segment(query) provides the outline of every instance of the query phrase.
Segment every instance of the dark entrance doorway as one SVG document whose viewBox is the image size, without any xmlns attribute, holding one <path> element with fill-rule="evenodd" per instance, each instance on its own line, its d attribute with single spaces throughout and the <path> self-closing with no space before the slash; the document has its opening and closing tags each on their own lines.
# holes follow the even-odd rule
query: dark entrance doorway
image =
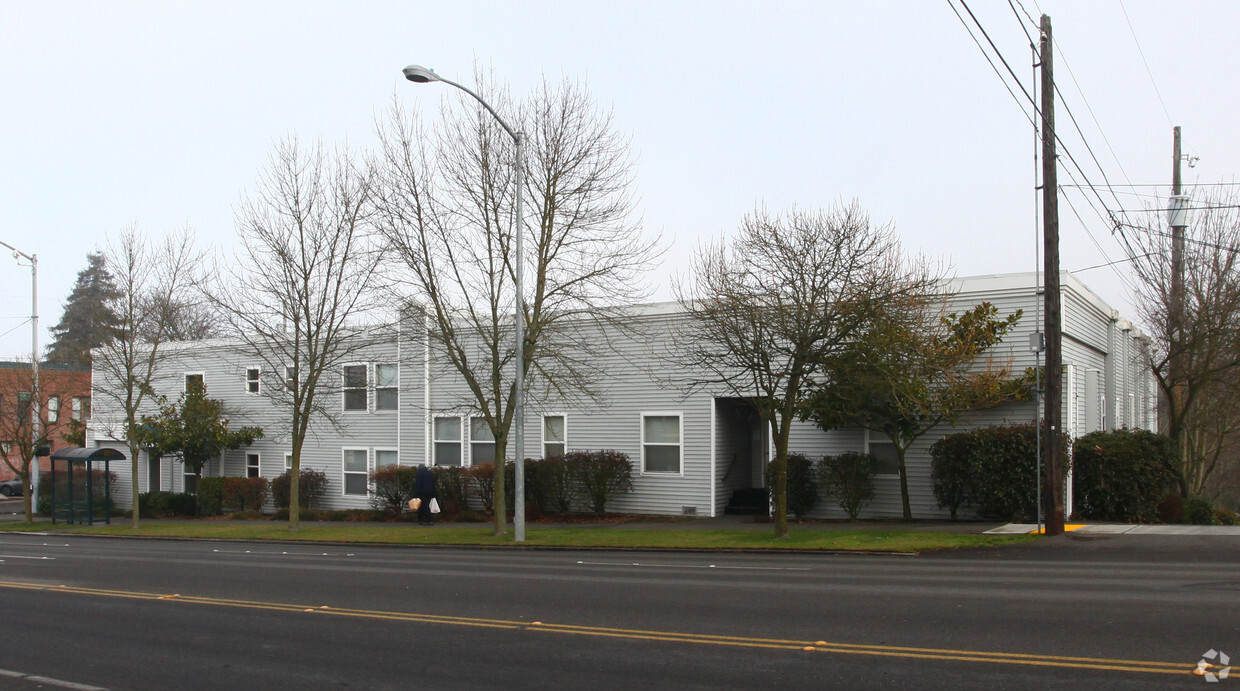
<svg viewBox="0 0 1240 691">
<path fill-rule="evenodd" d="M 740 398 L 716 398 L 715 403 L 716 425 L 716 464 L 718 497 L 727 498 L 724 514 L 765 515 L 768 511 L 767 492 L 765 488 L 766 445 L 766 430 L 752 401 Z"/>
</svg>

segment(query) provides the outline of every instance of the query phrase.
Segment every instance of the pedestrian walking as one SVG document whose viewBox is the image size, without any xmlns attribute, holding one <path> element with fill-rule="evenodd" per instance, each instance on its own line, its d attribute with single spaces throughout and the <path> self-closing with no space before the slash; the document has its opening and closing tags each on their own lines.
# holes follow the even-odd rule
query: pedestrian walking
<svg viewBox="0 0 1240 691">
<path fill-rule="evenodd" d="M 420 464 L 415 475 L 414 488 L 414 496 L 420 499 L 421 503 L 417 510 L 418 521 L 419 525 L 433 525 L 434 519 L 431 509 L 431 502 L 436 496 L 436 479 L 434 473 L 424 464 Z"/>
</svg>

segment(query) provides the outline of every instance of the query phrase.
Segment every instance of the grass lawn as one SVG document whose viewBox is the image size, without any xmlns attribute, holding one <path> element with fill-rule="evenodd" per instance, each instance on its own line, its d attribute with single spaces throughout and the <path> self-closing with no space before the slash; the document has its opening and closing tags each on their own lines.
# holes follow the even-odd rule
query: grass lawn
<svg viewBox="0 0 1240 691">
<path fill-rule="evenodd" d="M 721 530 L 576 526 L 539 527 L 527 525 L 525 546 L 699 549 L 717 550 L 748 549 L 871 551 L 906 553 L 963 547 L 996 546 L 1038 540 L 1038 535 L 986 535 L 897 530 L 834 530 L 791 526 L 787 538 L 776 540 L 771 530 Z M 306 523 L 296 532 L 289 532 L 287 524 L 264 521 L 233 523 L 206 521 L 149 522 L 134 531 L 124 518 L 121 523 L 83 527 L 45 522 L 7 524 L 1 530 L 53 531 L 59 534 L 79 534 L 210 539 L 268 540 L 423 545 L 465 545 L 480 546 L 513 545 L 512 536 L 494 537 L 492 524 L 440 524 L 430 528 L 411 524 L 337 523 Z"/>
</svg>

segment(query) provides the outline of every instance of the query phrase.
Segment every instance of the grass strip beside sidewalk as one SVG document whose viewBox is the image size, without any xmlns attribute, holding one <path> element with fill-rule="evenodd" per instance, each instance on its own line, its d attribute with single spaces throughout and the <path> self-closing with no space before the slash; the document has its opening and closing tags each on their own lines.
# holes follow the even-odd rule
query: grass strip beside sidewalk
<svg viewBox="0 0 1240 691">
<path fill-rule="evenodd" d="M 910 553 L 964 547 L 998 546 L 1036 540 L 1038 536 L 1018 535 L 985 535 L 896 530 L 837 530 L 792 528 L 787 538 L 775 539 L 771 532 L 750 530 L 659 529 L 655 530 L 601 529 L 597 527 L 527 528 L 525 547 L 569 547 L 652 548 L 727 550 L 814 550 Z M 6 525 L 3 530 L 27 530 L 74 534 L 208 539 L 264 540 L 378 544 L 489 546 L 515 545 L 511 535 L 496 537 L 490 524 L 443 524 L 430 528 L 406 524 L 338 524 L 304 523 L 297 532 L 290 532 L 286 523 L 261 523 L 175 522 L 143 523 L 137 531 L 126 525 L 70 526 L 40 522 L 33 525 L 21 523 Z"/>
</svg>

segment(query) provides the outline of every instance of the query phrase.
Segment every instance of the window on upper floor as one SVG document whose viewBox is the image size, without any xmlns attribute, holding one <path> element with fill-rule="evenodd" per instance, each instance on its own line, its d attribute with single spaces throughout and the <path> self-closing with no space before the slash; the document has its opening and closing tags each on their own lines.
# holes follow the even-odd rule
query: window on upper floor
<svg viewBox="0 0 1240 691">
<path fill-rule="evenodd" d="M 356 364 L 343 366 L 343 406 L 345 411 L 368 411 L 368 367 L 364 364 Z"/>
<path fill-rule="evenodd" d="M 399 368 L 397 364 L 375 364 L 375 410 L 397 410 L 399 402 Z"/>
<path fill-rule="evenodd" d="M 256 367 L 246 369 L 246 392 L 252 394 L 256 394 L 260 393 L 260 372 L 261 374 L 260 368 Z"/>
</svg>

